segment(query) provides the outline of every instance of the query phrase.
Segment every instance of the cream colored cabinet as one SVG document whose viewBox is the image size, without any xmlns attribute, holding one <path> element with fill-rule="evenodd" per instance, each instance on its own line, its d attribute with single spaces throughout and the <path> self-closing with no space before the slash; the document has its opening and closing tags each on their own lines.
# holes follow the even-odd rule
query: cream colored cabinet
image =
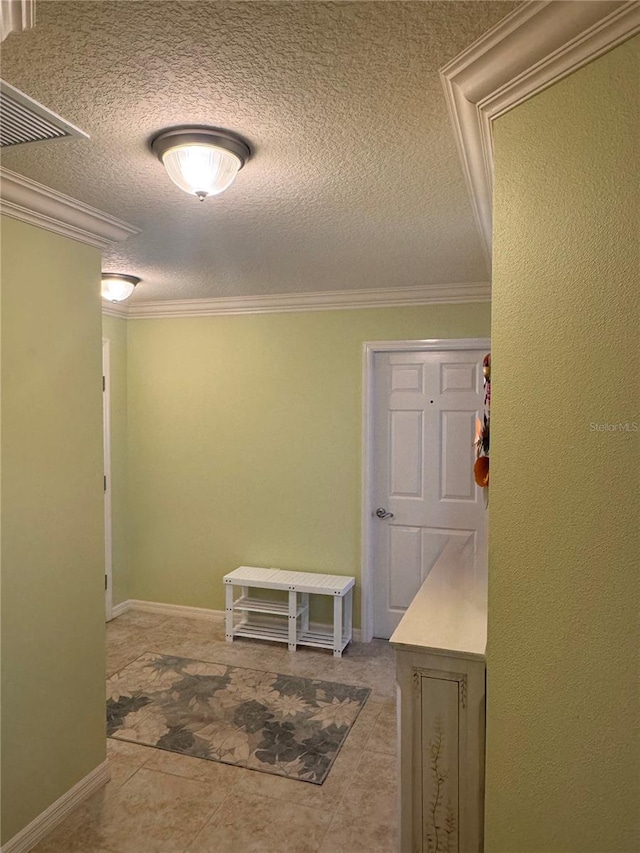
<svg viewBox="0 0 640 853">
<path fill-rule="evenodd" d="M 467 577 L 461 553 L 452 547 L 434 568 L 390 640 L 396 651 L 399 737 L 400 741 L 401 853 L 480 853 L 483 849 L 485 694 L 486 584 L 483 578 Z"/>
<path fill-rule="evenodd" d="M 483 820 L 485 670 L 484 661 L 398 649 L 397 658 L 401 768 L 401 853 L 480 853 L 482 849 Z"/>
</svg>

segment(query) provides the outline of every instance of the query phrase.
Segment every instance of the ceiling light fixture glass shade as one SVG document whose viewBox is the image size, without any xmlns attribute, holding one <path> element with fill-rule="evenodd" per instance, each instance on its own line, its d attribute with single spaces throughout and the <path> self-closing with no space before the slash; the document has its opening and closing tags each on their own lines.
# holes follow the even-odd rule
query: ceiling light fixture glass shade
<svg viewBox="0 0 640 853">
<path fill-rule="evenodd" d="M 154 138 L 151 143 L 152 150 L 164 164 L 169 176 L 175 184 L 188 193 L 197 196 L 202 202 L 207 196 L 219 194 L 229 187 L 238 172 L 250 157 L 250 149 L 243 140 L 231 133 L 210 128 L 194 127 L 179 127 L 164 131 Z"/>
<path fill-rule="evenodd" d="M 142 279 L 133 276 L 122 274 L 106 272 L 102 274 L 101 294 L 103 299 L 113 302 L 122 302 L 129 298 L 133 292 L 135 287 Z"/>
</svg>

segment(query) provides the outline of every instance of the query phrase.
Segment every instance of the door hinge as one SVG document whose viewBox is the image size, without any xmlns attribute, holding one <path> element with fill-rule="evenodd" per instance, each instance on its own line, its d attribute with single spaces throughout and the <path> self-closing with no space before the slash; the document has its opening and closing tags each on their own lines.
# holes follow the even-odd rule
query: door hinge
<svg viewBox="0 0 640 853">
<path fill-rule="evenodd" d="M 107 478 L 105 474 L 103 478 L 104 491 L 106 492 L 107 488 Z"/>
<path fill-rule="evenodd" d="M 108 577 L 106 573 L 105 576 L 105 592 L 108 588 Z"/>
<path fill-rule="evenodd" d="M 104 375 L 102 377 L 102 389 L 104 393 L 106 389 L 106 379 Z"/>
</svg>

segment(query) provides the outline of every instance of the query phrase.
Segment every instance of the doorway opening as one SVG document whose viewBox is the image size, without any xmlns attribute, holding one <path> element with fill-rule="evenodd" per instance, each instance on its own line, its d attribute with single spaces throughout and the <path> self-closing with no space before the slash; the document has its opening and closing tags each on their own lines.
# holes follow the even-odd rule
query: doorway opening
<svg viewBox="0 0 640 853">
<path fill-rule="evenodd" d="M 103 413 L 103 459 L 104 521 L 105 549 L 105 613 L 106 621 L 110 621 L 113 617 L 112 568 L 112 517 L 111 494 L 111 452 L 110 405 L 110 343 L 108 339 L 102 339 L 102 379 Z"/>
</svg>

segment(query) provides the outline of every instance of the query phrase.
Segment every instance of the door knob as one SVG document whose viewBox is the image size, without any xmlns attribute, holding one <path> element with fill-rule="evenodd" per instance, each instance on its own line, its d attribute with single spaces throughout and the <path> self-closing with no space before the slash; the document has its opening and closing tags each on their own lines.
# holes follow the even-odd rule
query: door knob
<svg viewBox="0 0 640 853">
<path fill-rule="evenodd" d="M 392 512 L 388 512 L 384 507 L 380 507 L 376 509 L 375 514 L 378 518 L 382 519 L 389 518 L 393 518 L 394 514 Z"/>
</svg>

